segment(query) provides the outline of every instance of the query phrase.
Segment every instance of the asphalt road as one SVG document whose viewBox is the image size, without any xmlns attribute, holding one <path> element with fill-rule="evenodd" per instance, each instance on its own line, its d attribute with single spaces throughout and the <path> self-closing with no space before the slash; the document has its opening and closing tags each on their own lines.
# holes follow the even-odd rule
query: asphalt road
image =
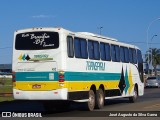
<svg viewBox="0 0 160 120">
<path fill-rule="evenodd" d="M 98 118 L 101 119 L 105 119 L 106 117 L 110 119 L 116 118 L 114 117 L 109 117 L 109 115 L 113 115 L 118 116 L 117 114 L 121 114 L 122 116 L 126 115 L 130 116 L 129 115 L 133 116 L 133 114 L 140 116 L 135 118 L 137 119 L 138 118 L 142 119 L 144 116 L 144 119 L 158 119 L 158 117 L 146 117 L 145 115 L 150 114 L 147 116 L 156 114 L 158 112 L 159 115 L 160 113 L 160 88 L 148 88 L 144 90 L 146 91 L 145 92 L 144 96 L 137 98 L 139 99 L 135 102 L 137 103 L 129 103 L 129 102 L 127 98 L 110 100 L 107 100 L 106 99 L 104 108 L 100 110 L 96 110 L 93 112 L 91 112 L 85 111 L 85 105 L 82 103 L 76 103 L 72 102 L 70 107 L 69 110 L 65 111 L 55 111 L 57 110 L 48 113 L 45 110 L 42 103 L 39 101 L 21 101 L 1 102 L 0 105 L 0 112 L 17 112 L 21 113 L 30 112 L 38 112 L 42 113 L 42 116 L 45 117 L 45 120 L 49 119 L 53 117 L 57 119 L 56 120 L 60 119 L 75 120 L 75 118 L 78 119 L 84 119 L 84 117 L 88 119 L 92 119 L 93 120 Z M 126 119 L 127 118 L 129 117 L 125 117 Z M 125 119 L 122 117 L 121 118 Z"/>
</svg>

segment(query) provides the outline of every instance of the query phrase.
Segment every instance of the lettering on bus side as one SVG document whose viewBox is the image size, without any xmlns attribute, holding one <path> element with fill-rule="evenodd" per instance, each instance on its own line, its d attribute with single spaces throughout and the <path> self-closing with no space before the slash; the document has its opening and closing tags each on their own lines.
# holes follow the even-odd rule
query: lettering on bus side
<svg viewBox="0 0 160 120">
<path fill-rule="evenodd" d="M 91 70 L 100 71 L 104 71 L 105 69 L 105 62 L 96 62 L 90 61 L 86 61 L 86 70 Z"/>
<path fill-rule="evenodd" d="M 34 58 L 48 58 L 48 55 L 47 54 L 44 54 L 40 55 L 34 55 Z"/>
</svg>

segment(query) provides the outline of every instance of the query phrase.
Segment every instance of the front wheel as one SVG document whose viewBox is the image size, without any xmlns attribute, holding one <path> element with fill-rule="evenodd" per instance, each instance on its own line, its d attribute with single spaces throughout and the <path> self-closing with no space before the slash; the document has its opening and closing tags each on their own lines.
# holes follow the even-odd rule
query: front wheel
<svg viewBox="0 0 160 120">
<path fill-rule="evenodd" d="M 134 87 L 134 91 L 133 96 L 129 97 L 129 101 L 132 103 L 133 103 L 137 100 L 138 96 L 138 92 L 137 87 Z"/>
<path fill-rule="evenodd" d="M 92 111 L 94 110 L 95 106 L 95 94 L 93 90 L 90 90 L 89 93 L 89 99 L 86 106 L 87 108 L 87 110 Z"/>
</svg>

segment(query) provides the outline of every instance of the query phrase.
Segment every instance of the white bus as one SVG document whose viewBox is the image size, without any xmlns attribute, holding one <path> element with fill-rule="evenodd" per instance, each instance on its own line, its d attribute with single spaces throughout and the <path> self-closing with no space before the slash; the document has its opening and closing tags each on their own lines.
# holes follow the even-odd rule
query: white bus
<svg viewBox="0 0 160 120">
<path fill-rule="evenodd" d="M 101 109 L 104 105 L 105 99 L 110 99 L 126 97 L 132 102 L 135 102 L 138 96 L 142 96 L 144 93 L 143 68 L 143 62 L 141 52 L 139 48 L 133 45 L 123 43 L 119 42 L 115 39 L 98 35 L 92 33 L 84 32 L 72 32 L 68 30 L 61 28 L 33 28 L 29 29 L 20 30 L 16 31 L 14 35 L 13 54 L 13 62 L 12 66 L 13 72 L 13 94 L 15 99 L 28 100 L 33 100 L 58 101 L 54 107 L 50 104 L 45 105 L 50 109 L 54 108 L 59 103 L 63 101 L 70 101 L 85 102 L 87 109 L 91 111 L 95 108 Z"/>
</svg>

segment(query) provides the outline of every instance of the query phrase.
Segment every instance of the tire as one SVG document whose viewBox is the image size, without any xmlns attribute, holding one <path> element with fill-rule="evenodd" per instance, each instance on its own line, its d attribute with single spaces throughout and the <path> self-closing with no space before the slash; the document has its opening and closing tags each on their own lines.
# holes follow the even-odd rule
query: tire
<svg viewBox="0 0 160 120">
<path fill-rule="evenodd" d="M 96 95 L 96 109 L 102 109 L 104 106 L 104 93 L 102 89 L 98 89 L 100 90 L 97 90 Z"/>
<path fill-rule="evenodd" d="M 138 91 L 136 87 L 134 87 L 134 91 L 133 96 L 129 97 L 129 101 L 132 103 L 136 102 L 136 101 L 138 97 Z"/>
<path fill-rule="evenodd" d="M 89 93 L 89 99 L 86 106 L 87 108 L 87 110 L 92 111 L 94 110 L 95 106 L 95 94 L 93 90 L 90 90 Z"/>
</svg>

